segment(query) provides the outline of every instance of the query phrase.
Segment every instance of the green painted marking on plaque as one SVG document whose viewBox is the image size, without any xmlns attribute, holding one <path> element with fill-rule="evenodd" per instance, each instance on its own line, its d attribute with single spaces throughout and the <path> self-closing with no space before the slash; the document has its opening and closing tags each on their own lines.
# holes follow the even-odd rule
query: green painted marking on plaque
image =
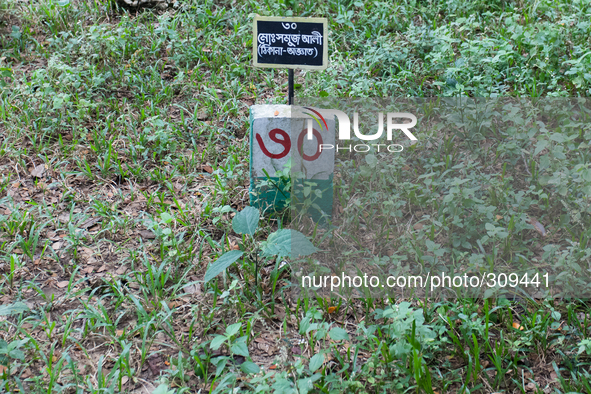
<svg viewBox="0 0 591 394">
<path fill-rule="evenodd" d="M 320 127 L 316 124 L 313 129 L 314 138 L 310 140 L 306 139 L 309 117 L 298 112 L 297 118 L 292 117 L 292 106 L 282 105 L 257 105 L 250 107 L 250 186 L 249 190 L 251 205 L 265 211 L 277 211 L 285 208 L 291 196 L 290 183 L 295 178 L 296 201 L 300 202 L 307 198 L 311 199 L 325 214 L 331 216 L 332 210 L 334 159 L 334 150 L 320 150 L 320 143 L 334 144 L 334 119 L 330 119 Z M 304 197 L 304 182 L 313 182 L 315 186 L 308 189 Z M 293 178 L 296 169 L 306 176 Z M 311 211 L 312 217 L 321 217 L 320 211 Z"/>
</svg>

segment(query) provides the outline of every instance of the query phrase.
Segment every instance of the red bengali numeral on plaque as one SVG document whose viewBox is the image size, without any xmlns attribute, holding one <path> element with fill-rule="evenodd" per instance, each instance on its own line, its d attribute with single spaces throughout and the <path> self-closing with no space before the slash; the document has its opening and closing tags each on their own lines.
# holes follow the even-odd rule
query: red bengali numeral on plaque
<svg viewBox="0 0 591 394">
<path fill-rule="evenodd" d="M 280 159 L 286 156 L 289 152 L 291 148 L 291 140 L 288 134 L 283 129 L 276 128 L 269 131 L 269 138 L 274 142 L 283 146 L 283 150 L 279 153 L 272 153 L 267 149 L 261 136 L 257 132 L 256 139 L 263 153 L 268 157 L 275 159 Z M 323 143 L 322 137 L 319 131 L 313 128 L 313 134 L 317 140 L 317 146 L 314 155 L 308 155 L 304 153 L 303 148 L 304 137 L 306 136 L 307 130 L 303 129 L 298 138 L 298 151 L 304 160 L 309 161 L 315 161 L 322 154 L 320 147 Z M 283 138 L 279 140 L 278 135 Z"/>
<path fill-rule="evenodd" d="M 267 156 L 273 159 L 280 159 L 286 156 L 289 152 L 291 148 L 291 140 L 288 134 L 282 129 L 277 128 L 273 129 L 269 132 L 269 137 L 272 141 L 277 143 L 283 146 L 284 150 L 281 152 L 276 154 L 270 153 L 266 147 L 262 138 L 257 132 L 256 138 L 263 153 Z M 283 139 L 276 138 L 279 134 Z"/>
<path fill-rule="evenodd" d="M 309 161 L 313 161 L 317 159 L 321 154 L 320 145 L 324 143 L 321 135 L 316 129 L 313 129 L 313 134 L 316 138 L 318 143 L 317 145 L 315 154 L 311 156 L 307 155 L 303 152 L 303 145 L 304 137 L 307 133 L 307 129 L 303 129 L 298 138 L 298 150 L 303 159 Z"/>
</svg>

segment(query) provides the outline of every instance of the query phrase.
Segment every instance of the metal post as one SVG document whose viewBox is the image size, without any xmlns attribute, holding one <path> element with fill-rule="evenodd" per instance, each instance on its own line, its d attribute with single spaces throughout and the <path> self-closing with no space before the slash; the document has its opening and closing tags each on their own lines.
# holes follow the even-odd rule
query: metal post
<svg viewBox="0 0 591 394">
<path fill-rule="evenodd" d="M 288 103 L 289 105 L 293 105 L 294 90 L 294 70 L 290 67 L 288 70 Z"/>
</svg>

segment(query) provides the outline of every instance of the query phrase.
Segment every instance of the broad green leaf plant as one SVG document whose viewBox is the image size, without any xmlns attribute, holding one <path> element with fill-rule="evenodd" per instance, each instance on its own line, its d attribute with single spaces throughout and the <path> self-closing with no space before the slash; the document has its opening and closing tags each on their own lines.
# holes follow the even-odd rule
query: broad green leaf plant
<svg viewBox="0 0 591 394">
<path fill-rule="evenodd" d="M 289 229 L 279 229 L 269 235 L 266 241 L 260 242 L 254 251 L 256 264 L 255 275 L 258 285 L 258 276 L 259 256 L 264 259 L 277 258 L 289 258 L 293 259 L 299 256 L 307 256 L 319 250 L 307 239 L 305 235 L 298 231 Z M 236 233 L 251 237 L 254 241 L 254 236 L 259 226 L 260 212 L 257 208 L 247 207 L 240 212 L 236 214 L 232 221 L 232 228 Z M 218 275 L 239 259 L 244 256 L 245 251 L 241 250 L 233 250 L 225 253 L 216 260 L 207 270 L 203 281 L 207 283 Z"/>
</svg>

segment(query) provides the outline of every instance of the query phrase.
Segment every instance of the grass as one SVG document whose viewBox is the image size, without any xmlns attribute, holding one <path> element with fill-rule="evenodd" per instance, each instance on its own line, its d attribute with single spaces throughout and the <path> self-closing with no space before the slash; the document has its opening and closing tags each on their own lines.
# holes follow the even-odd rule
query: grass
<svg viewBox="0 0 591 394">
<path fill-rule="evenodd" d="M 158 393 L 255 391 L 260 392 L 473 392 L 544 393 L 590 392 L 590 308 L 586 300 L 447 300 L 387 298 L 328 299 L 320 297 L 294 298 L 289 287 L 289 266 L 253 255 L 260 242 L 283 226 L 277 219 L 263 218 L 253 238 L 233 232 L 232 218 L 248 204 L 248 108 L 255 103 L 286 103 L 287 71 L 251 67 L 252 14 L 329 17 L 331 63 L 327 71 L 296 73 L 297 97 L 458 97 L 584 97 L 590 94 L 589 18 L 591 9 L 587 1 L 401 1 L 364 3 L 348 1 L 185 2 L 183 9 L 126 11 L 110 3 L 89 0 L 21 2 L 0 0 L 0 392 L 154 392 Z M 569 169 L 564 182 L 538 177 L 554 212 L 561 212 L 560 196 L 566 196 L 567 209 L 578 210 L 585 195 L 567 194 L 577 171 L 588 165 L 588 148 L 579 147 L 572 152 L 582 167 Z M 589 212 L 573 211 L 571 225 L 562 225 L 558 245 L 588 239 Z M 204 284 L 206 267 L 227 252 L 238 249 L 247 253 L 220 276 Z M 489 206 L 517 198 L 515 184 L 505 180 L 487 197 Z M 464 138 L 450 136 L 440 155 L 458 158 L 472 148 Z M 511 158 L 515 148 L 498 136 L 497 141 Z M 433 186 L 445 192 L 454 186 L 450 180 Z M 424 162 L 421 171 L 440 171 L 433 163 Z M 414 205 L 434 206 L 429 194 Z M 424 229 L 420 242 L 435 243 Z M 482 254 L 492 253 L 494 238 Z"/>
</svg>

